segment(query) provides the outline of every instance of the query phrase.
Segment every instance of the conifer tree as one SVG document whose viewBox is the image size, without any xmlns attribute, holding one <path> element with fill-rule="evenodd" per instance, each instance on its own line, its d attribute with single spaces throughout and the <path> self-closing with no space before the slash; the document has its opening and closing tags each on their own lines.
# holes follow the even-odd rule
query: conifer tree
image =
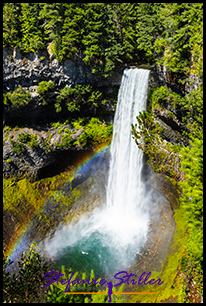
<svg viewBox="0 0 206 306">
<path fill-rule="evenodd" d="M 122 53 L 122 49 L 121 45 L 118 41 L 116 36 L 117 30 L 114 24 L 112 17 L 113 15 L 112 6 L 109 4 L 106 5 L 102 3 L 87 3 L 85 9 L 85 21 L 86 35 L 82 42 L 86 45 L 86 49 L 84 52 L 85 56 L 84 61 L 87 64 L 92 65 L 93 72 L 98 71 L 108 72 L 114 68 L 117 61 L 121 62 L 120 56 Z"/>
<path fill-rule="evenodd" d="M 18 17 L 19 9 L 19 5 L 14 3 L 4 3 L 3 10 L 3 47 L 10 46 L 12 47 L 16 46 L 17 43 L 19 39 L 19 22 Z"/>
<path fill-rule="evenodd" d="M 201 30 L 200 26 L 202 19 L 202 4 L 190 3 L 171 3 L 167 4 L 165 3 L 161 8 L 161 17 L 163 28 L 161 37 L 157 37 L 157 39 L 155 42 L 155 50 L 159 53 L 165 51 L 165 55 L 161 57 L 163 58 L 159 63 L 164 64 L 169 68 L 171 72 L 178 73 L 183 73 L 188 75 L 190 70 L 190 65 L 189 65 L 191 54 L 191 49 L 193 49 L 194 41 L 193 37 L 197 37 L 197 33 Z"/>
<path fill-rule="evenodd" d="M 113 6 L 114 17 L 113 18 L 115 22 L 115 25 L 119 33 L 119 40 L 123 49 L 124 53 L 123 54 L 123 59 L 125 60 L 129 60 L 136 61 L 136 54 L 135 50 L 137 49 L 137 45 L 136 40 L 137 33 L 135 25 L 137 21 L 137 16 L 136 16 L 134 8 L 135 4 L 133 3 L 114 3 Z"/>
<path fill-rule="evenodd" d="M 104 70 L 106 72 L 108 72 L 115 68 L 115 65 L 119 65 L 122 61 L 122 57 L 123 53 L 124 52 L 123 47 L 119 38 L 119 32 L 117 28 L 116 23 L 114 19 L 114 11 L 115 7 L 111 4 L 107 4 L 104 8 L 104 16 L 106 16 L 105 37 L 105 46 L 103 50 L 105 49 Z M 107 77 L 108 74 L 103 75 Z"/>
<path fill-rule="evenodd" d="M 64 58 L 64 54 L 62 54 L 62 31 L 64 16 L 64 4 L 62 3 L 40 3 L 41 10 L 40 11 L 40 19 L 41 17 L 44 23 L 44 30 L 48 40 L 52 43 L 50 49 L 53 55 L 60 61 Z"/>
<path fill-rule="evenodd" d="M 19 19 L 21 23 L 21 32 L 22 36 L 21 40 L 18 45 L 20 49 L 24 51 L 25 52 L 38 52 L 38 50 L 43 49 L 45 46 L 42 35 L 38 19 L 38 12 L 39 10 L 36 4 L 28 3 L 21 3 L 21 13 L 19 17 Z"/>
<path fill-rule="evenodd" d="M 63 25 L 62 44 L 63 48 L 62 52 L 68 57 L 72 55 L 76 55 L 82 57 L 83 49 L 84 51 L 84 46 L 82 43 L 83 38 L 85 33 L 84 25 L 85 21 L 84 16 L 84 4 L 82 3 L 64 3 L 64 14 L 65 16 Z"/>
<path fill-rule="evenodd" d="M 188 230 L 190 234 L 187 249 L 188 254 L 193 254 L 198 259 L 202 262 L 203 260 L 203 133 L 199 131 L 195 137 L 191 135 L 190 147 L 186 147 L 182 149 L 182 161 L 181 165 L 185 175 L 185 179 L 181 184 L 182 190 L 181 205 L 184 206 L 185 210 L 188 220 Z"/>
<path fill-rule="evenodd" d="M 137 20 L 135 24 L 137 35 L 136 43 L 137 43 L 138 54 L 139 58 L 144 58 L 146 62 L 147 61 L 153 63 L 155 54 L 154 49 L 154 43 L 156 39 L 160 32 L 161 25 L 160 10 L 161 4 L 157 3 L 137 3 L 134 8 L 136 16 L 137 16 Z"/>
</svg>

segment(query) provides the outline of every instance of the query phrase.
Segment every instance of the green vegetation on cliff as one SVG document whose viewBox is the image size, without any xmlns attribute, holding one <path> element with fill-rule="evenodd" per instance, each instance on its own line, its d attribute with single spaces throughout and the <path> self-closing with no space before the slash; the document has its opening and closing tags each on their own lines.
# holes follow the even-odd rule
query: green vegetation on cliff
<svg viewBox="0 0 206 306">
<path fill-rule="evenodd" d="M 66 57 L 79 56 L 84 62 L 92 67 L 93 72 L 100 71 L 107 75 L 115 66 L 123 62 L 144 62 L 165 64 L 172 73 L 187 73 L 192 61 L 201 55 L 201 49 L 198 40 L 199 33 L 202 32 L 202 3 L 101 3 L 4 3 L 3 10 L 3 46 L 19 47 L 24 52 L 38 51 L 46 48 L 46 44 L 50 43 L 50 49 L 53 55 L 60 61 Z"/>
<path fill-rule="evenodd" d="M 56 84 L 52 81 L 41 81 L 38 85 L 37 92 L 40 96 L 40 101 L 39 105 L 45 106 L 50 104 L 50 111 L 54 113 L 60 113 L 59 116 L 66 113 L 68 116 L 75 117 L 80 114 L 92 114 L 96 116 L 104 109 L 114 111 L 117 101 L 117 89 L 113 89 L 112 92 L 108 92 L 103 89 L 98 89 L 93 86 L 89 84 L 77 84 L 73 87 L 66 86 L 58 91 L 56 88 Z M 14 108 L 20 110 L 25 106 L 32 102 L 31 95 L 29 91 L 27 91 L 20 86 L 12 92 L 9 91 L 3 94 L 3 104 L 10 109 Z"/>
<path fill-rule="evenodd" d="M 65 59 L 79 58 L 95 72 L 100 72 L 105 76 L 110 75 L 115 68 L 124 65 L 147 63 L 160 65 L 163 69 L 166 85 L 149 89 L 149 111 L 137 114 L 139 129 L 134 124 L 132 132 L 137 144 L 148 157 L 154 171 L 165 173 L 172 182 L 181 187 L 180 207 L 175 211 L 176 230 L 172 247 L 173 255 L 169 257 L 167 265 L 162 271 L 162 277 L 165 281 L 164 290 L 162 286 L 154 298 L 157 302 L 178 296 L 179 303 L 191 301 L 187 292 L 188 282 L 195 282 L 198 293 L 202 294 L 202 263 L 203 201 L 202 197 L 203 189 L 203 74 L 203 3 L 3 3 L 3 47 L 16 47 L 25 52 L 37 52 L 48 47 L 50 51 L 59 62 Z M 76 139 L 76 144 L 87 145 L 101 143 L 111 136 L 112 126 L 106 124 L 98 118 L 87 118 L 84 111 L 91 107 L 94 115 L 103 106 L 115 103 L 115 99 L 88 84 L 78 85 L 73 88 L 65 87 L 56 93 L 54 105 L 56 112 L 62 113 L 66 108 L 71 114 L 70 122 L 76 130 L 83 129 L 82 134 Z M 5 179 L 5 209 L 15 210 L 18 205 L 26 204 L 28 211 L 38 211 L 42 204 L 40 191 L 24 179 L 17 182 Z M 3 105 L 19 109 L 31 101 L 30 93 L 19 87 L 13 92 L 4 93 Z M 180 128 L 173 142 L 167 141 L 163 129 L 156 121 L 156 112 L 168 111 L 166 119 Z M 35 136 L 20 133 L 16 142 L 10 138 L 12 150 L 18 154 L 24 154 L 27 144 L 34 148 L 37 143 Z M 41 95 L 43 104 L 47 104 L 50 93 L 54 94 L 55 84 L 47 80 L 38 84 L 37 92 Z M 60 129 L 61 142 L 55 146 L 69 147 L 73 144 L 71 131 L 64 131 L 60 123 L 56 122 Z M 71 200 L 57 193 L 54 195 L 56 203 L 61 203 L 62 207 Z M 150 296 L 145 296 L 141 301 L 151 300 Z M 7 165 L 12 163 L 12 158 L 7 158 Z M 42 220 L 46 225 L 48 220 L 42 215 Z M 45 147 L 49 145 L 49 140 L 45 141 Z M 12 56 L 8 59 L 12 62 Z"/>
<path fill-rule="evenodd" d="M 3 46 L 15 46 L 26 52 L 36 51 L 44 49 L 47 43 L 51 43 L 50 49 L 54 56 L 60 61 L 66 57 L 77 56 L 82 57 L 85 63 L 92 66 L 93 72 L 100 71 L 107 73 L 113 69 L 115 65 L 124 61 L 130 61 L 153 62 L 158 56 L 161 64 L 164 62 L 174 73 L 188 70 L 191 59 L 190 51 L 193 46 L 195 37 L 201 29 L 202 15 L 202 3 L 129 3 L 5 3 L 3 9 Z M 199 49 L 194 56 L 198 56 Z M 160 56 L 165 53 L 164 57 Z"/>
<path fill-rule="evenodd" d="M 19 274 L 12 274 L 6 269 L 11 266 L 12 261 L 7 259 L 6 252 L 6 248 L 3 249 L 3 281 L 4 285 L 3 292 L 3 297 L 4 303 L 27 303 L 32 301 L 39 296 L 39 287 L 43 290 L 44 279 L 44 275 L 49 268 L 49 265 L 45 263 L 44 257 L 40 252 L 35 242 L 29 246 L 29 250 L 26 254 L 25 250 L 21 255 L 19 262 L 18 260 Z M 42 292 L 40 294 L 42 297 Z"/>
<path fill-rule="evenodd" d="M 11 105 L 12 108 L 18 108 L 27 104 L 31 101 L 30 94 L 30 93 L 31 92 L 27 91 L 20 86 L 13 92 L 14 93 L 8 92 L 3 94 L 3 104 L 6 105 Z"/>
<path fill-rule="evenodd" d="M 176 270 L 171 271 L 171 256 L 169 257 L 168 264 L 162 272 L 166 280 L 169 275 L 173 275 L 175 291 L 165 287 L 165 297 L 161 291 L 162 300 L 176 295 L 179 302 L 194 302 L 198 301 L 195 296 L 191 296 L 190 290 L 191 286 L 195 287 L 197 295 L 203 294 L 203 168 L 203 63 L 203 30 L 202 3 L 171 3 L 162 5 L 161 12 L 162 33 L 155 41 L 154 45 L 155 51 L 158 55 L 157 64 L 164 65 L 167 69 L 167 85 L 150 89 L 148 100 L 149 104 L 148 112 L 139 113 L 137 119 L 139 130 L 137 124 L 132 126 L 132 134 L 138 146 L 149 158 L 148 163 L 153 166 L 154 171 L 165 173 L 172 182 L 179 185 L 181 189 L 180 206 L 175 212 L 176 230 L 172 247 L 177 249 L 176 254 L 176 267 L 173 260 L 173 267 L 178 268 L 178 275 Z M 178 118 L 181 125 L 179 138 L 185 145 L 178 143 L 178 138 L 171 141 L 166 141 L 164 129 L 157 121 L 157 112 L 165 113 L 165 107 L 168 111 L 166 119 L 175 126 L 174 118 L 177 118 L 177 113 L 181 114 Z M 189 93 L 185 95 L 175 91 L 174 82 L 181 84 L 184 92 L 184 86 L 190 87 Z M 182 245 L 180 250 L 176 243 L 180 240 Z M 145 296 L 144 301 L 149 301 Z"/>
<path fill-rule="evenodd" d="M 52 81 L 43 81 L 39 83 L 37 89 L 38 94 L 40 94 L 41 98 L 43 101 L 43 105 L 47 104 L 48 102 L 47 98 L 46 100 L 46 95 L 48 95 L 48 92 L 52 92 L 50 91 L 55 88 L 55 83 Z"/>
<path fill-rule="evenodd" d="M 109 296 L 103 294 L 99 296 L 97 295 L 88 294 L 88 292 L 99 292 L 103 291 L 97 289 L 101 286 L 98 284 L 96 285 L 92 284 L 88 285 L 86 281 L 84 284 L 73 284 L 67 292 L 81 292 L 81 294 L 65 294 L 65 286 L 60 283 L 56 282 L 48 287 L 44 288 L 43 286 L 48 283 L 43 276 L 53 268 L 58 274 L 62 273 L 64 279 L 71 281 L 77 279 L 78 271 L 72 276 L 72 269 L 65 269 L 62 265 L 62 270 L 58 271 L 47 262 L 37 246 L 35 242 L 30 245 L 27 253 L 24 251 L 21 255 L 20 259 L 18 262 L 19 274 L 12 274 L 7 270 L 13 262 L 6 257 L 6 248 L 3 248 L 3 281 L 4 285 L 3 296 L 4 303 L 33 303 L 31 302 L 41 303 L 104 303 L 108 302 Z M 84 280 L 89 279 L 90 284 L 95 278 L 94 271 L 92 269 L 89 276 L 84 273 L 78 279 Z M 117 303 L 126 302 L 125 298 L 113 295 L 113 303 Z M 118 292 L 123 292 L 124 284 L 117 290 L 113 287 L 113 293 Z M 105 291 L 108 292 L 108 287 Z M 101 277 L 97 280 L 100 281 Z"/>
</svg>

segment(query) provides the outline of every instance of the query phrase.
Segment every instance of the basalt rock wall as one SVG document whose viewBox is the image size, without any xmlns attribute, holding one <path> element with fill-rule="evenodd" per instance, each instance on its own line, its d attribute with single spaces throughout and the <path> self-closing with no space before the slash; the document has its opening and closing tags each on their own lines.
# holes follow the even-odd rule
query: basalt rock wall
<svg viewBox="0 0 206 306">
<path fill-rule="evenodd" d="M 3 88 L 4 92 L 10 91 L 13 92 L 19 85 L 31 92 L 31 101 L 26 105 L 15 108 L 8 106 L 4 106 L 4 115 L 3 120 L 6 125 L 21 123 L 22 129 L 15 133 L 11 132 L 4 134 L 5 141 L 4 152 L 4 174 L 7 176 L 21 174 L 20 168 L 29 173 L 38 173 L 43 168 L 54 164 L 64 149 L 57 149 L 51 145 L 51 153 L 46 152 L 44 148 L 44 143 L 49 136 L 46 130 L 42 127 L 42 123 L 57 122 L 62 118 L 56 112 L 54 106 L 55 96 L 57 93 L 53 92 L 50 97 L 47 105 L 43 105 L 39 95 L 36 90 L 40 82 L 44 80 L 54 82 L 57 90 L 67 86 L 73 86 L 76 84 L 84 84 L 88 83 L 97 88 L 101 87 L 106 91 L 112 91 L 114 87 L 120 87 L 123 70 L 128 66 L 124 64 L 116 69 L 112 77 L 105 78 L 101 73 L 92 73 L 91 68 L 84 64 L 83 60 L 79 58 L 68 59 L 64 60 L 60 63 L 52 56 L 48 46 L 47 50 L 42 50 L 37 53 L 24 53 L 15 48 L 4 48 L 3 53 Z M 166 141 L 184 144 L 185 142 L 181 134 L 184 127 L 181 119 L 184 114 L 184 110 L 177 110 L 168 102 L 162 110 L 157 109 L 153 110 L 157 120 L 161 124 Z M 155 65 L 154 68 L 144 67 L 150 70 L 149 88 L 165 85 L 183 96 L 190 92 L 191 88 L 187 84 L 183 87 L 178 83 L 178 79 L 170 75 L 167 68 Z M 26 153 L 19 156 L 12 152 L 9 140 L 11 135 L 15 136 L 12 140 L 16 141 L 19 132 L 26 132 L 28 129 L 32 129 L 32 133 L 38 134 L 39 148 L 31 150 L 28 146 Z M 114 117 L 114 108 L 106 106 L 102 113 L 107 114 L 110 122 L 112 122 Z M 53 131 L 52 139 L 50 135 L 49 141 L 58 142 L 58 131 Z M 175 113 L 173 118 L 168 117 L 168 111 Z M 25 128 L 24 122 L 26 118 L 28 128 Z M 85 117 L 92 114 L 80 114 Z M 61 111 L 61 116 L 68 115 Z M 79 148 L 73 148 L 72 150 L 79 150 Z"/>
<path fill-rule="evenodd" d="M 155 117 L 155 122 L 158 122 L 163 129 L 162 135 L 165 140 L 174 144 L 186 145 L 188 143 L 188 139 L 185 137 L 183 137 L 183 131 L 186 131 L 185 125 L 183 121 L 183 117 L 187 115 L 187 111 L 184 109 L 177 108 L 172 105 L 169 100 L 165 100 L 162 106 L 153 106 L 152 112 Z M 149 83 L 149 88 L 165 86 L 169 90 L 171 90 L 176 93 L 183 97 L 187 96 L 193 89 L 197 87 L 198 83 L 198 78 L 194 75 L 190 75 L 187 82 L 185 84 L 181 84 L 179 81 L 183 76 L 171 73 L 166 66 L 158 66 L 156 65 L 151 69 Z M 195 81 L 191 86 L 190 80 Z"/>
<path fill-rule="evenodd" d="M 90 67 L 86 66 L 80 58 L 67 59 L 59 63 L 57 59 L 50 53 L 49 48 L 46 50 L 42 50 L 37 53 L 29 52 L 31 53 L 24 53 L 15 48 L 4 48 L 3 53 L 3 88 L 5 92 L 15 90 L 19 85 L 29 90 L 33 96 L 37 95 L 36 90 L 38 83 L 44 80 L 50 80 L 54 82 L 58 89 L 66 86 L 72 86 L 76 84 L 80 84 L 89 83 L 98 86 L 118 85 L 121 81 L 121 74 L 117 75 L 117 74 L 112 78 L 106 78 L 101 75 L 101 73 L 92 73 Z"/>
<path fill-rule="evenodd" d="M 3 48 L 3 92 L 13 91 L 20 86 L 27 90 L 29 90 L 31 95 L 31 102 L 26 105 L 18 107 L 18 109 L 7 106 L 4 105 L 3 118 L 3 124 L 8 125 L 22 123 L 23 126 L 26 118 L 27 124 L 33 125 L 57 121 L 66 116 L 67 109 L 59 114 L 55 112 L 54 104 L 58 90 L 67 86 L 72 87 L 78 84 L 89 84 L 96 88 L 100 87 L 104 90 L 112 92 L 113 88 L 120 85 L 122 74 L 122 68 L 118 69 L 114 74 L 114 76 L 105 78 L 101 73 L 93 73 L 91 68 L 84 64 L 83 60 L 79 58 L 68 59 L 64 60 L 60 63 L 50 52 L 49 47 L 45 50 L 41 50 L 37 53 L 24 53 L 18 49 L 14 48 Z M 38 84 L 42 81 L 51 81 L 55 82 L 55 91 L 50 94 L 47 105 L 43 105 L 41 98 L 37 91 Z M 111 112 L 111 109 L 106 105 L 102 112 L 104 113 Z M 82 116 L 91 116 L 92 112 L 88 109 L 87 114 L 82 114 Z"/>
</svg>

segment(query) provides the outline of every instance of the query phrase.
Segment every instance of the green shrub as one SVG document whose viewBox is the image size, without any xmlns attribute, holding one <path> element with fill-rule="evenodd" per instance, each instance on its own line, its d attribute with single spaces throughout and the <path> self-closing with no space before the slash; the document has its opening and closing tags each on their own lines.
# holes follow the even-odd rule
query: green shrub
<svg viewBox="0 0 206 306">
<path fill-rule="evenodd" d="M 12 104 L 10 105 L 14 108 L 17 108 L 22 105 L 25 105 L 31 101 L 30 97 L 30 93 L 31 92 L 27 91 L 20 86 L 13 92 L 14 93 L 8 92 L 3 94 L 3 103 L 6 105 Z"/>
<path fill-rule="evenodd" d="M 165 100 L 165 102 L 169 103 L 175 107 L 185 107 L 186 102 L 185 98 L 169 89 L 166 88 L 166 86 L 163 86 L 159 87 L 154 87 L 150 90 L 149 95 L 149 99 L 151 99 L 152 105 L 153 106 L 155 107 L 160 105 L 164 106 L 162 104 Z"/>
<path fill-rule="evenodd" d="M 57 96 L 55 105 L 56 111 L 56 112 L 60 112 L 62 110 L 61 103 L 64 102 L 70 112 L 79 111 L 80 111 L 80 107 L 85 104 L 96 107 L 96 108 L 100 105 L 102 98 L 102 93 L 98 90 L 94 90 L 94 88 L 90 85 L 89 84 L 85 85 L 78 84 L 73 88 L 66 86 L 62 89 L 60 90 L 60 94 Z M 105 100 L 104 100 L 103 104 L 106 104 Z"/>
<path fill-rule="evenodd" d="M 21 132 L 23 133 L 19 133 L 17 139 L 19 141 L 23 143 L 27 143 L 29 141 L 30 137 L 28 132 Z"/>
<path fill-rule="evenodd" d="M 11 130 L 11 127 L 5 125 L 3 129 L 4 132 L 7 133 Z"/>
<path fill-rule="evenodd" d="M 25 145 L 22 144 L 11 139 L 10 138 L 10 143 L 12 147 L 12 151 L 18 154 L 24 153 L 26 150 L 26 149 Z"/>
<path fill-rule="evenodd" d="M 62 139 L 61 143 L 57 143 L 56 146 L 57 147 L 64 147 L 68 148 L 71 147 L 71 146 L 73 142 L 71 135 L 71 134 L 72 133 L 67 131 L 67 134 L 65 134 L 61 135 L 61 141 Z"/>
<path fill-rule="evenodd" d="M 50 80 L 51 81 L 43 81 L 38 84 L 37 92 L 42 96 L 46 94 L 48 91 L 49 90 L 54 88 L 55 87 L 55 83 L 54 82 Z"/>
<path fill-rule="evenodd" d="M 46 99 L 47 94 L 53 89 L 55 88 L 55 84 L 54 82 L 50 80 L 51 81 L 43 81 L 38 84 L 37 91 L 43 101 L 43 105 L 46 105 L 48 101 L 48 99 Z"/>
<path fill-rule="evenodd" d="M 77 130 L 78 130 L 83 127 L 84 123 L 84 122 L 83 118 L 77 118 L 79 119 L 74 120 L 76 119 L 72 119 L 71 123 L 73 127 Z"/>
<path fill-rule="evenodd" d="M 4 302 L 9 302 L 9 301 L 17 303 L 21 302 L 22 303 L 27 303 L 33 301 L 34 298 L 39 297 L 39 291 L 44 282 L 44 274 L 49 270 L 49 265 L 45 264 L 43 257 L 40 252 L 35 242 L 29 246 L 29 251 L 26 253 L 24 250 L 18 262 L 19 271 L 18 274 L 11 275 L 11 273 L 6 271 L 6 269 L 12 262 L 6 257 L 5 253 L 5 247 L 3 250 L 3 296 Z"/>
<path fill-rule="evenodd" d="M 51 126 L 55 128 L 53 129 L 59 129 L 63 126 L 65 125 L 63 124 L 62 124 L 59 122 L 53 122 L 52 121 Z"/>
<path fill-rule="evenodd" d="M 17 138 L 17 140 L 23 143 L 27 143 L 29 146 L 29 147 L 33 149 L 33 148 L 37 148 L 39 145 L 37 138 L 38 136 L 34 134 L 29 135 L 29 133 L 27 132 L 22 132 L 21 134 L 20 132 Z"/>
<path fill-rule="evenodd" d="M 75 97 L 73 95 L 76 89 L 66 86 L 64 88 L 60 90 L 60 94 L 57 96 L 55 105 L 56 111 L 56 112 L 60 112 L 62 109 L 60 105 L 60 103 L 64 100 L 67 107 L 67 108 L 70 112 L 79 111 L 80 109 L 80 105 L 78 105 L 78 99 L 75 99 Z"/>
<path fill-rule="evenodd" d="M 37 148 L 39 145 L 37 138 L 37 135 L 33 134 L 31 134 L 30 137 L 30 141 L 28 143 L 29 147 L 33 149 L 33 148 Z"/>
<path fill-rule="evenodd" d="M 105 141 L 107 139 L 112 136 L 113 126 L 111 125 L 107 126 L 103 123 L 97 118 L 92 118 L 89 123 L 85 126 L 85 128 L 83 132 L 79 137 L 78 139 L 81 145 L 85 145 L 97 143 L 101 143 Z"/>
</svg>

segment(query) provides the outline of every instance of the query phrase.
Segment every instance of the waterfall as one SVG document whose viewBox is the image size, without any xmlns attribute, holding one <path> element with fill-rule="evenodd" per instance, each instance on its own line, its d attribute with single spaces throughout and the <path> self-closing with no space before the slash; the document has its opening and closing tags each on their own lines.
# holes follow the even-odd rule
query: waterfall
<svg viewBox="0 0 206 306">
<path fill-rule="evenodd" d="M 113 137 L 110 152 L 111 156 L 106 198 L 106 203 L 103 208 L 94 210 L 92 214 L 88 217 L 82 217 L 78 222 L 59 227 L 51 239 L 45 242 L 44 248 L 50 256 L 54 256 L 64 265 L 66 259 L 69 266 L 80 270 L 80 265 L 85 266 L 81 268 L 94 269 L 96 273 L 110 274 L 126 269 L 135 262 L 136 255 L 140 253 L 142 248 L 146 242 L 150 219 L 149 210 L 151 201 L 149 193 L 145 189 L 144 184 L 141 179 L 142 160 L 142 153 L 132 138 L 131 131 L 131 124 L 136 122 L 136 116 L 146 108 L 146 103 L 149 74 L 149 70 L 141 69 L 125 69 L 122 79 L 118 95 L 118 101 L 114 120 Z"/>
<path fill-rule="evenodd" d="M 113 138 L 111 146 L 111 162 L 107 190 L 107 207 L 114 207 L 126 214 L 127 214 L 137 208 L 141 212 L 143 202 L 138 200 L 142 195 L 142 191 L 144 187 L 140 177 L 142 165 L 142 152 L 138 148 L 131 136 L 131 124 L 136 122 L 136 117 L 139 113 L 141 111 L 145 110 L 146 104 L 149 70 L 137 69 L 126 69 L 123 74 L 121 85 L 119 90 L 117 107 L 114 120 L 113 134 Z"/>
</svg>

